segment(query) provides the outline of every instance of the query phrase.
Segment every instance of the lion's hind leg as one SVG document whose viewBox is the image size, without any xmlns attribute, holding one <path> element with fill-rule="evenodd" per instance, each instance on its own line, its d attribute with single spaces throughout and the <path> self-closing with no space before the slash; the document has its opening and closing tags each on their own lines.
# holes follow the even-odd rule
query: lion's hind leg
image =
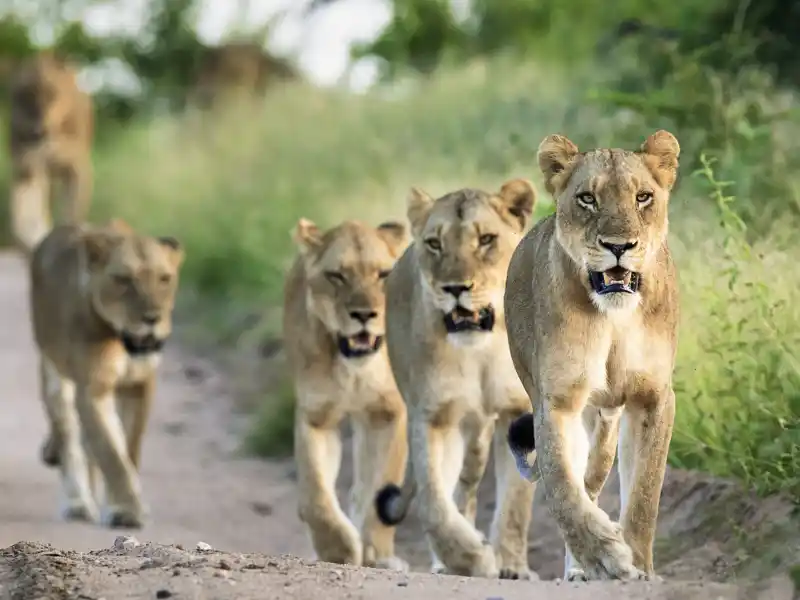
<svg viewBox="0 0 800 600">
<path fill-rule="evenodd" d="M 536 485 L 520 476 L 515 460 L 508 446 L 506 438 L 510 425 L 518 414 L 508 413 L 502 415 L 494 435 L 494 454 L 496 485 L 496 506 L 490 536 L 498 560 L 501 578 L 512 579 L 531 579 L 531 572 L 528 565 L 528 532 L 531 520 L 533 499 Z"/>
<path fill-rule="evenodd" d="M 43 454 L 50 453 L 45 459 L 49 458 L 59 466 L 62 481 L 60 513 L 63 519 L 96 521 L 99 514 L 90 483 L 89 474 L 89 462 L 82 443 L 81 429 L 75 405 L 75 386 L 73 382 L 63 378 L 54 366 L 43 356 L 40 360 L 40 374 L 41 392 L 51 429 L 50 434 L 43 450 Z"/>
<path fill-rule="evenodd" d="M 360 566 L 363 561 L 363 548 L 360 534 L 342 510 L 336 496 L 335 485 L 341 461 L 341 437 L 337 426 L 315 426 L 307 422 L 304 416 L 298 413 L 295 429 L 295 458 L 297 463 L 300 498 L 299 515 L 309 528 L 312 544 L 319 560 L 335 563 Z"/>
<path fill-rule="evenodd" d="M 415 472 L 418 476 L 420 512 L 434 557 L 434 569 L 438 560 L 446 567 L 446 573 L 494 578 L 498 575 L 493 549 L 486 539 L 459 511 L 453 496 L 464 461 L 464 441 L 458 425 L 438 426 L 424 421 L 411 424 L 410 447 Z"/>
<path fill-rule="evenodd" d="M 399 394 L 389 406 L 357 416 L 354 420 L 354 483 L 351 490 L 350 511 L 351 522 L 361 531 L 364 551 L 363 565 L 393 570 L 408 571 L 408 564 L 395 555 L 394 542 L 396 527 L 385 525 L 378 519 L 373 500 L 377 491 L 388 483 L 402 485 L 406 469 L 407 453 L 406 424 L 406 409 Z"/>
</svg>

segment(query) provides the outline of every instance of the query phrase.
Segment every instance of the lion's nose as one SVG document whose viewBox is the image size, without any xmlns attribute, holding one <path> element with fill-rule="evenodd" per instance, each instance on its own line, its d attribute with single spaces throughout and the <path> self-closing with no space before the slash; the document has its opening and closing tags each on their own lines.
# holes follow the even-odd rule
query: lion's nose
<svg viewBox="0 0 800 600">
<path fill-rule="evenodd" d="M 473 284 L 453 284 L 449 285 L 443 285 L 441 288 L 444 292 L 452 295 L 457 299 L 464 293 L 469 291 L 473 288 Z"/>
<path fill-rule="evenodd" d="M 609 250 L 617 259 L 621 258 L 624 253 L 637 246 L 638 242 L 637 240 L 631 240 L 621 243 L 607 241 L 600 238 L 598 238 L 599 245 Z"/>
<path fill-rule="evenodd" d="M 354 310 L 349 313 L 349 316 L 353 319 L 365 325 L 367 324 L 367 322 L 377 317 L 377 312 L 370 310 Z"/>
<path fill-rule="evenodd" d="M 154 312 L 146 313 L 142 316 L 142 322 L 147 325 L 152 326 L 157 324 L 161 319 L 161 314 Z"/>
</svg>

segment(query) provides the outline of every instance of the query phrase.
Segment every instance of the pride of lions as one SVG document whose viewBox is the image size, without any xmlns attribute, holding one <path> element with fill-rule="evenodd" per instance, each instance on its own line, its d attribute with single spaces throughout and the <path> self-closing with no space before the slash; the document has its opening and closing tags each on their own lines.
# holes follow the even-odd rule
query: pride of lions
<svg viewBox="0 0 800 600">
<path fill-rule="evenodd" d="M 529 180 L 512 179 L 493 192 L 468 187 L 436 197 L 412 187 L 407 202 L 408 225 L 390 220 L 375 227 L 351 219 L 327 230 L 301 218 L 292 234 L 298 254 L 285 279 L 284 341 L 296 391 L 295 446 L 300 501 L 299 510 L 320 560 L 398 570 L 409 568 L 394 549 L 395 527 L 404 519 L 414 499 L 430 546 L 432 571 L 479 577 L 530 578 L 527 543 L 535 485 L 541 481 L 546 502 L 565 540 L 565 579 L 653 579 L 653 538 L 676 405 L 672 386 L 678 314 L 676 274 L 667 243 L 668 199 L 678 171 L 679 144 L 673 135 L 662 130 L 648 136 L 638 151 L 603 148 L 582 151 L 566 137 L 551 134 L 539 144 L 538 161 L 545 188 L 555 201 L 555 213 L 531 225 L 537 194 Z M 45 53 L 20 67 L 12 86 L 10 144 L 13 166 L 10 204 L 14 237 L 29 263 L 33 331 L 40 357 L 41 393 L 50 427 L 41 458 L 61 473 L 64 518 L 97 521 L 111 527 L 142 527 L 147 515 L 139 479 L 140 455 L 161 349 L 168 337 L 183 251 L 176 238 L 143 235 L 117 219 L 99 226 L 85 223 L 91 189 L 91 100 L 76 87 L 73 66 Z M 348 512 L 341 507 L 334 488 L 341 461 L 340 425 L 346 417 L 353 423 L 354 473 Z M 477 492 L 492 450 L 496 469 L 496 507 L 488 538 L 476 528 Z M 621 518 L 615 523 L 596 503 L 619 450 Z M 49 187 L 59 177 L 66 180 L 66 208 L 54 228 L 50 225 Z"/>
</svg>

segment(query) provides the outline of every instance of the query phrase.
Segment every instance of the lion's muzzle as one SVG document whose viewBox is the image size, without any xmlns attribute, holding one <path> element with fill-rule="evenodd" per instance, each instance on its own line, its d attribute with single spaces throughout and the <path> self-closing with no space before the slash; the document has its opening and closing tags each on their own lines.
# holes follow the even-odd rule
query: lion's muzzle
<svg viewBox="0 0 800 600">
<path fill-rule="evenodd" d="M 489 305 L 478 310 L 470 310 L 458 305 L 453 310 L 444 314 L 444 321 L 445 327 L 448 333 L 474 332 L 492 332 L 495 322 L 495 312 L 493 307 Z"/>
<path fill-rule="evenodd" d="M 339 334 L 337 337 L 337 343 L 340 354 L 346 358 L 359 358 L 371 355 L 379 351 L 383 343 L 384 337 L 379 335 L 372 334 L 365 330 L 351 336 L 346 336 Z"/>
<path fill-rule="evenodd" d="M 589 282 L 593 290 L 599 295 L 603 295 L 615 293 L 621 293 L 634 294 L 638 292 L 640 281 L 640 274 L 629 270 L 619 266 L 601 272 L 599 271 L 589 271 Z"/>
<path fill-rule="evenodd" d="M 159 338 L 152 334 L 153 333 L 141 336 L 136 336 L 127 332 L 121 332 L 120 338 L 127 353 L 131 356 L 143 356 L 156 353 L 161 351 L 166 343 L 166 339 Z"/>
</svg>

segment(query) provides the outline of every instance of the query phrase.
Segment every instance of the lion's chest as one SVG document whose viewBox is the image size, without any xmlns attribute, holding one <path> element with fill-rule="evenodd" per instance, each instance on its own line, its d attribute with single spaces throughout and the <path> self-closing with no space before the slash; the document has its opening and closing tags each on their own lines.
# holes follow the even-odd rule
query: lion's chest
<svg viewBox="0 0 800 600">
<path fill-rule="evenodd" d="M 617 319 L 610 318 L 605 328 L 594 344 L 595 352 L 591 353 L 586 365 L 586 380 L 592 394 L 590 400 L 591 404 L 606 408 L 614 408 L 624 403 L 627 392 L 636 387 L 643 379 L 655 383 L 669 380 L 672 369 L 672 353 L 669 340 L 659 336 L 658 332 L 646 327 L 638 313 Z"/>
<path fill-rule="evenodd" d="M 435 369 L 430 376 L 434 390 L 431 397 L 457 414 L 495 417 L 499 413 L 510 410 L 529 410 L 530 404 L 525 391 L 518 377 L 511 358 L 505 332 L 495 332 L 483 343 L 472 346 L 448 344 L 441 349 L 441 362 L 437 362 Z"/>
<path fill-rule="evenodd" d="M 395 392 L 394 380 L 386 356 L 379 354 L 368 359 L 355 361 L 342 359 L 335 362 L 330 373 L 309 374 L 296 382 L 297 400 L 300 409 L 315 426 L 334 426 L 346 417 L 370 412 L 381 406 L 385 398 Z"/>
<path fill-rule="evenodd" d="M 118 375 L 118 383 L 121 385 L 127 385 L 143 383 L 151 377 L 160 364 L 162 356 L 161 353 L 151 353 L 144 356 L 131 356 L 124 352 L 117 356 L 115 367 Z"/>
</svg>

